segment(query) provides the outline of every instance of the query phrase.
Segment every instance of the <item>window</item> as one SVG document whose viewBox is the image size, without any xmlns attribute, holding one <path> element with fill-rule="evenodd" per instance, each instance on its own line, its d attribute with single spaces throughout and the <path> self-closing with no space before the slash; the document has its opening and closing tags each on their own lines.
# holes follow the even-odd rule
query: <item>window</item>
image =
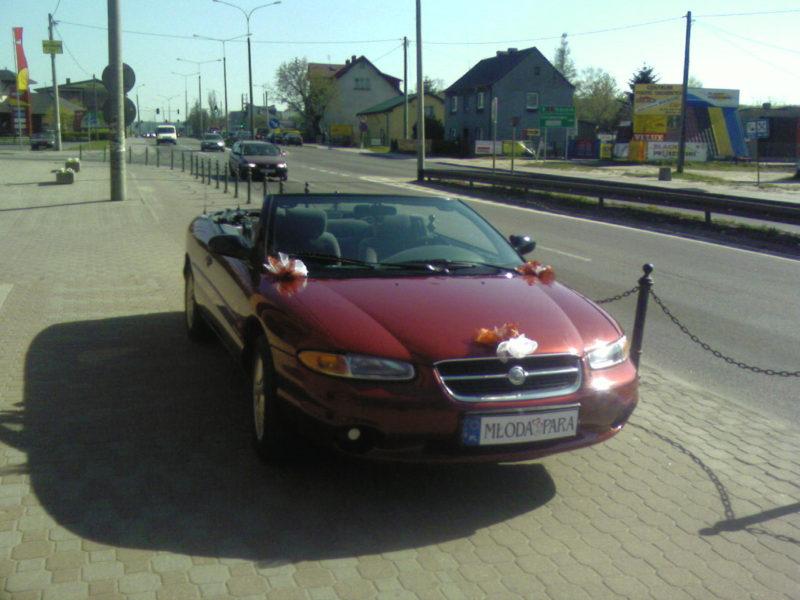
<svg viewBox="0 0 800 600">
<path fill-rule="evenodd" d="M 458 109 L 458 97 L 456 96 L 452 96 L 451 99 L 450 112 L 452 113 L 456 113 Z"/>
<path fill-rule="evenodd" d="M 477 127 L 474 132 L 475 138 L 475 140 L 483 140 L 483 128 L 479 127 Z"/>
<path fill-rule="evenodd" d="M 455 127 L 450 129 L 450 134 L 449 138 L 452 140 L 457 140 L 457 136 Z"/>
<path fill-rule="evenodd" d="M 462 108 L 463 112 L 467 112 L 469 108 L 469 95 L 465 95 L 463 99 Z"/>
<path fill-rule="evenodd" d="M 484 92 L 478 92 L 477 95 L 476 104 L 476 108 L 479 112 L 480 111 L 484 110 L 485 96 Z"/>
<path fill-rule="evenodd" d="M 535 66 L 534 69 L 534 75 L 539 77 L 541 70 L 539 66 Z"/>
<path fill-rule="evenodd" d="M 425 115 L 426 117 L 433 118 L 435 115 L 434 111 L 434 107 L 430 105 L 428 105 L 424 107 Z"/>
<path fill-rule="evenodd" d="M 356 77 L 355 81 L 354 90 L 370 90 L 370 79 L 366 77 Z"/>
<path fill-rule="evenodd" d="M 536 92 L 527 92 L 526 95 L 526 110 L 533 110 L 538 109 L 539 103 L 539 94 Z"/>
</svg>

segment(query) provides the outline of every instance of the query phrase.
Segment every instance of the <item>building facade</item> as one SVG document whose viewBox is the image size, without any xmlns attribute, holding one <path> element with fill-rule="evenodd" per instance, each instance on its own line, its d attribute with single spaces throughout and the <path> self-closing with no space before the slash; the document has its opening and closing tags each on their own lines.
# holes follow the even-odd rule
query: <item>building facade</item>
<svg viewBox="0 0 800 600">
<path fill-rule="evenodd" d="M 417 94 L 410 94 L 408 105 L 408 136 L 404 130 L 404 95 L 394 97 L 358 113 L 358 117 L 366 122 L 367 130 L 364 137 L 370 145 L 391 146 L 397 144 L 398 140 L 413 138 L 417 121 Z M 424 107 L 426 118 L 431 117 L 444 123 L 444 99 L 436 94 L 426 93 Z"/>
<path fill-rule="evenodd" d="M 460 142 L 463 153 L 473 153 L 476 141 L 493 139 L 492 100 L 497 99 L 497 140 L 511 140 L 512 128 L 516 128 L 516 139 L 527 139 L 536 144 L 543 140 L 544 132 L 540 130 L 540 108 L 545 107 L 573 107 L 574 86 L 550 63 L 537 48 L 520 49 L 511 48 L 505 51 L 498 51 L 494 57 L 483 59 L 445 90 L 445 131 L 446 139 Z M 567 132 L 565 128 L 555 127 L 547 130 L 551 152 L 563 151 Z"/>
</svg>

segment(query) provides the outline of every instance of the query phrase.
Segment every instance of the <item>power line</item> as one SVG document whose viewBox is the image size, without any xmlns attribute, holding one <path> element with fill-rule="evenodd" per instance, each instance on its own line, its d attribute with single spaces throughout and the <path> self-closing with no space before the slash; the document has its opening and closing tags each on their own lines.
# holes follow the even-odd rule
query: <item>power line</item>
<svg viewBox="0 0 800 600">
<path fill-rule="evenodd" d="M 404 46 L 402 42 L 401 44 L 393 48 L 384 54 L 377 58 L 372 60 L 372 62 L 377 62 L 388 56 Z"/>
<path fill-rule="evenodd" d="M 703 23 L 703 26 L 719 31 L 726 34 L 749 42 L 767 47 L 784 51 L 796 54 L 800 54 L 800 51 L 771 44 L 740 35 L 724 29 L 707 23 Z"/>
<path fill-rule="evenodd" d="M 56 12 L 57 12 L 61 2 L 61 0 L 58 0 L 55 9 L 51 12 L 52 16 L 55 16 Z"/>
<path fill-rule="evenodd" d="M 91 74 L 80 64 L 71 51 L 68 45 L 64 42 L 63 37 L 64 37 L 59 30 L 58 25 L 54 23 L 54 27 L 58 35 L 61 39 L 62 45 L 72 59 L 80 70 L 87 75 Z"/>
<path fill-rule="evenodd" d="M 800 9 L 789 9 L 785 10 L 763 11 L 733 13 L 727 13 L 705 14 L 695 15 L 695 18 L 708 18 L 725 17 L 748 16 L 775 15 L 775 14 L 800 13 Z"/>
</svg>

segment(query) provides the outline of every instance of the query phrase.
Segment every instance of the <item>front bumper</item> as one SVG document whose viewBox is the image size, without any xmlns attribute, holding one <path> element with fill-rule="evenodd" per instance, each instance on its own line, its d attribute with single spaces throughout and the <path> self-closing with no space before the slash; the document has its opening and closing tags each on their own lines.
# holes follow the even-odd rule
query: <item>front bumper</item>
<svg viewBox="0 0 800 600">
<path fill-rule="evenodd" d="M 456 463 L 524 461 L 595 444 L 610 438 L 622 429 L 638 402 L 638 377 L 630 361 L 603 371 L 604 380 L 614 382 L 600 390 L 592 389 L 590 374 L 585 374 L 583 386 L 576 392 L 568 395 L 537 400 L 505 402 L 463 402 L 455 400 L 447 394 L 430 368 L 419 368 L 414 381 L 380 384 L 327 377 L 308 370 L 292 356 L 276 351 L 273 358 L 280 381 L 279 395 L 301 418 L 304 433 L 319 442 L 330 444 L 343 451 L 373 459 L 406 462 Z M 576 436 L 535 442 L 492 446 L 465 446 L 462 441 L 462 424 L 466 415 L 516 414 L 545 409 L 556 409 L 567 405 L 579 405 Z M 358 428 L 362 435 L 356 443 L 348 439 L 347 434 L 352 428 Z"/>
</svg>

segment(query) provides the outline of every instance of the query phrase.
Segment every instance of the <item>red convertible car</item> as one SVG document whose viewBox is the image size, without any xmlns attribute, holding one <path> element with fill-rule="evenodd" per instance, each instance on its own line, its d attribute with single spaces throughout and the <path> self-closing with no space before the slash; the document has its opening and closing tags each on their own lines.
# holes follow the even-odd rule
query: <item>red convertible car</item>
<svg viewBox="0 0 800 600">
<path fill-rule="evenodd" d="M 438 462 L 517 461 L 587 446 L 610 438 L 622 428 L 637 404 L 637 371 L 628 356 L 628 344 L 621 328 L 601 307 L 555 280 L 551 269 L 521 258 L 535 248 L 528 236 L 511 236 L 508 241 L 463 202 L 447 198 L 368 195 L 306 194 L 268 196 L 260 210 L 227 210 L 197 217 L 189 227 L 184 269 L 186 324 L 190 338 L 201 339 L 214 331 L 240 360 L 250 378 L 249 390 L 255 446 L 264 460 L 281 460 L 291 455 L 295 439 L 305 436 L 348 452 L 382 459 Z"/>
</svg>

